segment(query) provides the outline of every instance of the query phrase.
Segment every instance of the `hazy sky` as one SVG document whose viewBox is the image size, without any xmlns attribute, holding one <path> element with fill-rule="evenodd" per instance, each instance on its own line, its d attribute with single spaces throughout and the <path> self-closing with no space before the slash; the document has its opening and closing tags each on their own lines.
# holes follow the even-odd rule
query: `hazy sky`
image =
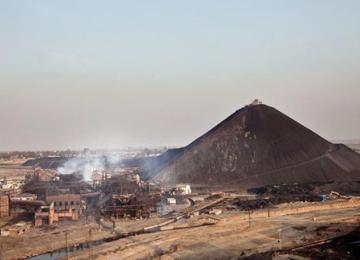
<svg viewBox="0 0 360 260">
<path fill-rule="evenodd" d="M 0 150 L 58 149 L 75 148 L 117 148 L 126 146 L 153 145 L 185 145 L 233 112 L 257 98 L 287 114 L 328 139 L 360 138 L 360 0 L 261 1 L 191 0 L 172 1 L 130 0 L 126 1 L 54 0 L 0 0 Z"/>
</svg>

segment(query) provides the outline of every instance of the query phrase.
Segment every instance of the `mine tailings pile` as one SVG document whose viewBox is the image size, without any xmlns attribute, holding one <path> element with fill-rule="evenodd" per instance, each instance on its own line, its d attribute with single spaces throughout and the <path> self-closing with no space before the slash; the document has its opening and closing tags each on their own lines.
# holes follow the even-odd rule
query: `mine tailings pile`
<svg viewBox="0 0 360 260">
<path fill-rule="evenodd" d="M 167 185 L 178 183 L 188 183 L 194 185 L 229 187 L 233 186 L 246 188 L 288 183 L 325 183 L 335 181 L 348 182 L 360 180 L 360 155 L 344 145 L 331 143 L 274 108 L 263 104 L 245 106 L 227 118 L 208 132 L 180 150 L 166 165 L 152 177 L 155 182 Z"/>
</svg>

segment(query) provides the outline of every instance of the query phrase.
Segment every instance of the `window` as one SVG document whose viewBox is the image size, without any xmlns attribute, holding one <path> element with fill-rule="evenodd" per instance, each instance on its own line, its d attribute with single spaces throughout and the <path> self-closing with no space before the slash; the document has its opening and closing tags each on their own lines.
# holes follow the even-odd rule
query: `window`
<svg viewBox="0 0 360 260">
<path fill-rule="evenodd" d="M 54 204 L 55 208 L 57 205 L 57 203 L 55 201 Z"/>
<path fill-rule="evenodd" d="M 59 206 L 62 206 L 62 202 L 59 202 Z"/>
<path fill-rule="evenodd" d="M 68 206 L 68 202 L 66 200 L 65 205 L 66 206 Z"/>
<path fill-rule="evenodd" d="M 74 204 L 74 202 L 72 200 L 70 204 L 72 207 Z"/>
</svg>

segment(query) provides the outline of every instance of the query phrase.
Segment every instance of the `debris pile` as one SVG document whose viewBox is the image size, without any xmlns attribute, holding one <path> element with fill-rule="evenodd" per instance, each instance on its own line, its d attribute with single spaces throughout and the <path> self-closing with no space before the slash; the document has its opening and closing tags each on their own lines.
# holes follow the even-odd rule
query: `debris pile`
<svg viewBox="0 0 360 260">
<path fill-rule="evenodd" d="M 184 148 L 162 169 L 152 178 L 156 182 L 168 185 L 179 183 L 187 183 L 200 186 L 248 188 L 287 183 L 309 183 L 313 182 L 324 183 L 332 181 L 353 181 L 360 180 L 360 155 L 343 145 L 332 144 L 315 133 L 273 108 L 262 104 L 257 104 L 244 107 L 233 114 L 202 136 Z"/>
</svg>

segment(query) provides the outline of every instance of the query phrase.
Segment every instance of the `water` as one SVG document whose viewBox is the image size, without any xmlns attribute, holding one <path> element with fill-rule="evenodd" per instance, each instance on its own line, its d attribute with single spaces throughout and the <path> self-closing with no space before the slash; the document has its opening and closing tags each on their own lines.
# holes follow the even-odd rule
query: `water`
<svg viewBox="0 0 360 260">
<path fill-rule="evenodd" d="M 28 258 L 26 259 L 37 260 L 50 260 L 57 259 L 61 257 L 65 257 L 66 255 L 66 251 L 57 251 L 59 252 L 54 252 L 43 254 L 41 255 Z"/>
<path fill-rule="evenodd" d="M 54 260 L 62 257 L 66 257 L 67 253 L 65 248 L 63 249 L 55 250 L 51 252 L 42 254 L 40 255 L 27 258 L 27 259 L 32 260 Z M 86 250 L 94 246 L 100 245 L 101 244 L 105 242 L 106 241 L 94 241 L 90 243 L 84 243 L 77 246 L 69 247 L 68 252 L 69 256 L 73 254 L 81 251 Z"/>
</svg>

